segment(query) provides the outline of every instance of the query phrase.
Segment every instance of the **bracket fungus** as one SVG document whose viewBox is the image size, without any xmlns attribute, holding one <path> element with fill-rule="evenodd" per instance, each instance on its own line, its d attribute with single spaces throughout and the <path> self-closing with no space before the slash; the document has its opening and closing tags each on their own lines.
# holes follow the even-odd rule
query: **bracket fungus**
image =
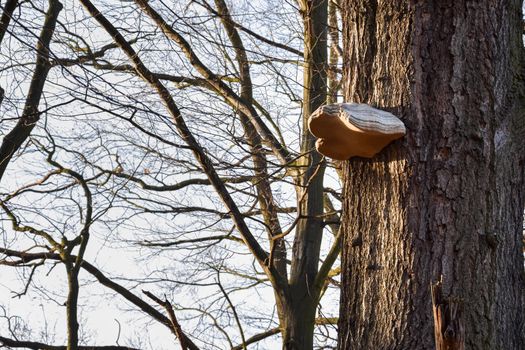
<svg viewBox="0 0 525 350">
<path fill-rule="evenodd" d="M 371 107 L 365 104 L 347 103 L 323 105 L 312 113 L 308 121 L 310 132 L 317 137 L 316 148 L 318 152 L 328 157 L 338 160 L 347 160 L 354 156 L 371 158 L 391 142 L 405 135 L 406 130 L 402 121 L 391 113 Z"/>
</svg>

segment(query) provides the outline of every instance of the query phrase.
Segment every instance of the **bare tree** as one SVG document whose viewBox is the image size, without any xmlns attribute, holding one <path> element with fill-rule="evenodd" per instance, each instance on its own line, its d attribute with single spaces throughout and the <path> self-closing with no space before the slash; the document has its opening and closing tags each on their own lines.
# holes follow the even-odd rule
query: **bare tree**
<svg viewBox="0 0 525 350">
<path fill-rule="evenodd" d="M 199 342 L 205 346 L 243 348 L 280 332 L 284 349 L 312 349 L 317 328 L 320 344 L 333 342 L 334 333 L 323 328 L 337 320 L 318 312 L 320 300 L 327 290 L 337 287 L 338 268 L 333 269 L 339 254 L 340 238 L 337 209 L 338 191 L 324 186 L 325 176 L 337 177 L 320 155 L 315 150 L 305 120 L 314 109 L 326 102 L 329 84 L 331 102 L 337 99 L 339 70 L 337 3 L 325 1 L 305 1 L 295 5 L 275 2 L 259 13 L 248 3 L 233 7 L 223 0 L 167 4 L 141 1 L 100 4 L 84 0 L 66 4 L 47 56 L 51 87 L 43 89 L 46 107 L 33 106 L 39 117 L 18 144 L 6 151 L 3 202 L 4 217 L 19 231 L 31 226 L 28 238 L 34 242 L 30 253 L 26 241 L 16 239 L 16 247 L 5 245 L 3 265 L 22 266 L 58 261 L 65 265 L 69 283 L 67 302 L 68 326 L 68 349 L 80 349 L 78 335 L 79 271 L 84 271 L 139 310 L 157 320 L 181 340 L 182 347 L 196 348 Z M 128 250 L 138 244 L 151 268 L 149 278 L 126 272 L 124 285 L 89 262 L 88 236 L 93 245 L 103 241 Z M 276 318 L 267 308 L 263 314 L 238 302 L 269 290 L 275 294 Z M 215 291 L 191 304 L 183 300 L 184 288 Z M 126 285 L 155 291 L 146 295 L 164 311 L 159 311 Z M 19 183 L 7 175 L 24 168 L 24 181 Z M 12 86 L 6 96 L 16 112 L 15 90 Z M 41 12 L 40 7 L 24 4 L 21 9 L 33 14 Z M 14 55 L 5 76 L 12 75 L 17 63 Z M 170 264 L 154 263 L 156 256 L 170 257 Z M 25 28 L 22 17 L 13 28 Z M 328 30 L 333 43 L 328 55 Z M 266 33 L 256 30 L 264 20 Z M 193 341 L 183 332 L 192 328 Z M 38 166 L 22 166 L 25 160 Z"/>
</svg>

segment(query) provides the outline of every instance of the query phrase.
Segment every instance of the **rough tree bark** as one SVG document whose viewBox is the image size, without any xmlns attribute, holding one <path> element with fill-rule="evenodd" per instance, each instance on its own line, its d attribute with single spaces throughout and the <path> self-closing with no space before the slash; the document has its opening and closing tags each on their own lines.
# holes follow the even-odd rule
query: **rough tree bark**
<svg viewBox="0 0 525 350">
<path fill-rule="evenodd" d="M 347 101 L 366 103 L 392 112 L 401 118 L 407 126 L 407 135 L 372 159 L 353 159 L 345 164 L 344 231 L 339 349 L 434 349 L 434 337 L 430 290 L 431 283 L 443 278 L 442 290 L 445 297 L 458 298 L 464 302 L 465 344 L 467 349 L 525 349 L 524 279 L 521 235 L 524 198 L 524 141 L 525 137 L 524 64 L 521 21 L 521 1 L 406 1 L 346 0 L 344 4 L 344 27 L 345 96 Z"/>
</svg>

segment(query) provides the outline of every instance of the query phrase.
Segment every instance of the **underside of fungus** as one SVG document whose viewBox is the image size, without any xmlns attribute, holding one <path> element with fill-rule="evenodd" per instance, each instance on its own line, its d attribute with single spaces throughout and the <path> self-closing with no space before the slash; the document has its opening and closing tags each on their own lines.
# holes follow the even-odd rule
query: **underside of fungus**
<svg viewBox="0 0 525 350">
<path fill-rule="evenodd" d="M 371 107 L 365 104 L 343 103 L 325 105 L 316 110 L 309 118 L 309 128 L 311 133 L 318 138 L 316 142 L 316 148 L 318 152 L 328 157 L 338 160 L 346 160 L 356 156 L 360 157 L 371 158 L 391 142 L 405 135 L 406 130 L 402 121 L 391 113 Z"/>
</svg>

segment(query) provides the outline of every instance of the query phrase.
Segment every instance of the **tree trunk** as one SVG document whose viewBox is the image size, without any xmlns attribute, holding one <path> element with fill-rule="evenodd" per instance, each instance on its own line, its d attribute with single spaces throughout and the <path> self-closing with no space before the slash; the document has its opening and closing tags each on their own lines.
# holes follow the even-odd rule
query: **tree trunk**
<svg viewBox="0 0 525 350">
<path fill-rule="evenodd" d="M 300 181 L 297 187 L 298 211 L 298 221 L 295 229 L 295 233 L 290 270 L 289 289 L 285 299 L 280 300 L 276 303 L 284 311 L 279 313 L 283 340 L 283 349 L 290 350 L 313 350 L 313 335 L 315 320 L 316 307 L 318 303 L 320 290 L 314 286 L 318 270 L 320 252 L 323 230 L 324 192 L 323 179 L 326 164 L 319 153 L 315 151 L 315 139 L 308 130 L 307 123 L 310 114 L 326 102 L 327 98 L 327 69 L 328 65 L 327 42 L 327 0 L 304 0 L 300 1 L 304 27 L 304 67 L 303 126 L 301 144 L 301 153 L 305 155 L 302 159 Z"/>
<path fill-rule="evenodd" d="M 79 284 L 78 279 L 78 270 L 74 268 L 71 257 L 69 256 L 66 258 L 69 260 L 66 264 L 68 283 L 68 294 L 66 306 L 67 324 L 67 350 L 78 350 L 79 335 L 78 333 L 79 329 L 78 316 L 77 314 L 78 310 Z"/>
<path fill-rule="evenodd" d="M 343 2 L 344 18 L 344 77 L 346 101 L 364 103 L 389 111 L 400 117 L 407 127 L 407 135 L 372 159 L 353 159 L 345 163 L 343 223 L 342 288 L 339 330 L 339 349 L 435 349 L 430 284 L 442 278 L 443 297 L 462 301 L 466 349 L 525 349 L 524 278 L 521 233 L 523 223 L 525 118 L 523 50 L 521 35 L 521 2 L 516 0 L 503 2 L 483 1 L 401 1 L 347 0 Z"/>
<path fill-rule="evenodd" d="M 315 324 L 316 307 L 317 303 L 313 302 L 310 296 L 303 292 L 299 291 L 292 291 L 295 295 L 291 298 L 291 302 L 285 306 L 284 321 L 282 327 L 283 349 L 288 350 L 298 350 L 313 349 L 313 336 Z"/>
</svg>

